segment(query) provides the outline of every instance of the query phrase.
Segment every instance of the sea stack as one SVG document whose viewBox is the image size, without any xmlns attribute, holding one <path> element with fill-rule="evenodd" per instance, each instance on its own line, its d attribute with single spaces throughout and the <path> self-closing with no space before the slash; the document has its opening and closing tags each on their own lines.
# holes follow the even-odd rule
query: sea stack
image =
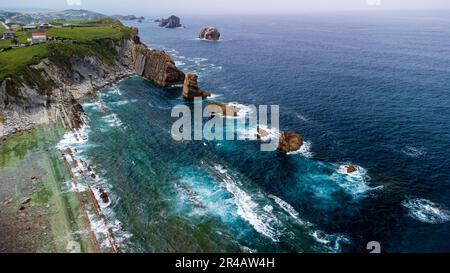
<svg viewBox="0 0 450 273">
<path fill-rule="evenodd" d="M 161 27 L 170 28 L 175 28 L 182 27 L 181 23 L 180 22 L 180 18 L 174 15 L 173 15 L 166 19 L 162 18 L 159 22 L 159 26 Z"/>
<path fill-rule="evenodd" d="M 211 95 L 209 92 L 202 90 L 199 89 L 197 79 L 198 81 L 198 77 L 196 74 L 192 73 L 188 73 L 185 77 L 183 85 L 183 93 L 182 91 L 183 98 L 191 100 L 195 98 L 196 97 L 201 97 L 204 99 L 210 96 Z"/>
<path fill-rule="evenodd" d="M 137 74 L 151 81 L 161 87 L 170 87 L 170 86 L 183 83 L 185 77 L 184 73 L 177 68 L 174 61 L 165 52 L 151 49 L 140 43 L 135 45 L 132 49 L 133 65 Z"/>
<path fill-rule="evenodd" d="M 220 39 L 220 33 L 217 28 L 213 27 L 205 27 L 203 28 L 202 28 L 199 34 L 198 38 L 203 39 L 214 41 L 216 41 Z"/>
<path fill-rule="evenodd" d="M 294 132 L 290 131 L 285 131 L 287 132 L 281 132 L 278 145 L 278 150 L 284 153 L 287 153 L 296 151 L 300 149 L 303 144 L 303 138 L 298 134 Z"/>
</svg>

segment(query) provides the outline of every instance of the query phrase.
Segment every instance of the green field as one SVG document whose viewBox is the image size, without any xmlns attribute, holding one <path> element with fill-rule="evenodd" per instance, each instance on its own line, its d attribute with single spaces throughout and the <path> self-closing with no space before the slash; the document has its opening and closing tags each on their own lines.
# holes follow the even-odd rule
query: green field
<svg viewBox="0 0 450 273">
<path fill-rule="evenodd" d="M 131 37 L 131 33 L 130 29 L 121 24 L 119 21 L 108 19 L 104 19 L 91 23 L 99 26 L 86 26 L 69 28 L 52 28 L 47 30 L 47 35 L 75 41 L 51 42 L 26 47 L 11 49 L 0 53 L 0 82 L 8 76 L 12 76 L 22 71 L 31 64 L 35 64 L 45 57 L 50 57 L 54 61 L 63 67 L 70 69 L 68 61 L 72 55 L 87 56 L 95 56 L 107 64 L 112 63 L 115 53 L 113 49 L 109 48 L 107 40 L 105 44 L 105 39 L 109 39 L 118 40 Z M 18 32 L 18 39 L 20 43 L 26 43 L 29 37 L 28 33 L 22 32 Z M 6 48 L 11 46 L 11 40 L 0 40 L 0 49 Z"/>
<path fill-rule="evenodd" d="M 9 74 L 14 74 L 20 71 L 30 64 L 35 64 L 39 62 L 43 58 L 48 55 L 49 52 L 47 44 L 39 44 L 36 45 L 14 49 L 3 52 L 0 53 L 0 81 L 4 79 L 5 76 Z"/>
<path fill-rule="evenodd" d="M 118 26 L 99 26 L 97 27 L 85 27 L 63 28 L 53 28 L 48 30 L 47 34 L 51 36 L 64 38 L 67 39 L 72 39 L 82 41 L 96 40 L 108 38 L 114 39 L 116 40 L 124 38 L 129 33 L 125 28 Z"/>
</svg>

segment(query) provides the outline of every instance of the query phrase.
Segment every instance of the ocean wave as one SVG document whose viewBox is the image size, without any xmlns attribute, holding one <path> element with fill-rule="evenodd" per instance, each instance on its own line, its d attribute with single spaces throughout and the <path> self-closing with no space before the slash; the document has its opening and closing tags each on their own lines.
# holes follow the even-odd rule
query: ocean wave
<svg viewBox="0 0 450 273">
<path fill-rule="evenodd" d="M 274 200 L 277 205 L 285 212 L 293 218 L 295 222 L 299 224 L 308 230 L 308 234 L 313 237 L 316 241 L 322 245 L 331 252 L 337 252 L 341 251 L 341 247 L 342 243 L 350 244 L 350 240 L 347 236 L 338 234 L 328 234 L 320 230 L 316 229 L 313 224 L 307 221 L 301 219 L 299 214 L 290 204 L 278 197 L 273 195 L 269 195 L 268 197 Z"/>
<path fill-rule="evenodd" d="M 299 214 L 291 205 L 280 198 L 276 196 L 272 195 L 269 195 L 268 197 L 274 200 L 276 204 L 286 212 L 294 219 L 300 224 L 304 226 L 311 226 L 311 224 L 301 219 Z"/>
<path fill-rule="evenodd" d="M 102 120 L 108 124 L 108 126 L 113 127 L 123 127 L 123 123 L 117 115 L 118 114 L 113 113 L 106 116 L 102 117 Z"/>
<path fill-rule="evenodd" d="M 306 122 L 310 120 L 308 119 L 304 116 L 298 113 L 296 113 L 295 116 L 300 120 Z"/>
<path fill-rule="evenodd" d="M 178 67 L 184 66 L 187 64 L 185 62 L 181 61 L 175 61 L 175 65 Z"/>
<path fill-rule="evenodd" d="M 426 154 L 426 150 L 425 149 L 411 146 L 406 146 L 402 151 L 402 153 L 410 157 L 417 158 L 419 158 Z"/>
<path fill-rule="evenodd" d="M 344 235 L 334 234 L 328 234 L 322 231 L 318 230 L 314 230 L 309 233 L 315 240 L 323 245 L 331 252 L 338 252 L 342 251 L 342 244 L 349 244 L 352 242 L 351 241 L 348 237 Z"/>
<path fill-rule="evenodd" d="M 347 169 L 350 165 L 351 164 L 345 164 L 339 166 L 337 170 L 331 175 L 331 179 L 346 192 L 354 197 L 358 197 L 370 191 L 376 190 L 382 188 L 382 186 L 374 187 L 369 186 L 368 182 L 370 178 L 367 174 L 367 170 L 360 166 L 355 165 L 351 165 L 357 169 L 353 172 L 348 172 Z"/>
<path fill-rule="evenodd" d="M 311 151 L 311 147 L 312 145 L 310 141 L 304 141 L 302 146 L 296 151 L 286 153 L 289 155 L 301 155 L 308 158 L 312 158 L 313 157 L 313 153 Z"/>
<path fill-rule="evenodd" d="M 421 222 L 427 223 L 434 224 L 444 223 L 450 221 L 450 211 L 438 204 L 434 203 L 429 200 L 421 198 L 411 199 L 402 201 L 401 205 L 408 209 L 408 215 L 413 218 Z"/>
<path fill-rule="evenodd" d="M 81 154 L 84 149 L 88 144 L 90 128 L 86 121 L 80 129 L 65 133 L 62 139 L 56 144 L 56 148 L 61 152 L 66 163 L 70 169 L 70 173 L 72 178 L 70 182 L 71 187 L 71 191 L 82 193 L 89 197 L 93 195 L 96 205 L 90 206 L 86 212 L 88 216 L 91 227 L 102 249 L 111 248 L 118 250 L 124 246 L 132 235 L 124 231 L 121 227 L 121 223 L 115 218 L 115 214 L 110 207 L 113 201 L 118 202 L 118 199 L 113 197 L 108 181 L 102 178 L 94 171 L 95 167 L 91 166 L 91 163 L 85 158 Z M 100 188 L 108 193 L 108 202 L 104 203 L 100 195 Z M 99 212 L 94 208 L 98 205 Z"/>
<path fill-rule="evenodd" d="M 270 213 L 260 208 L 258 204 L 253 200 L 249 194 L 240 187 L 242 185 L 240 182 L 236 181 L 226 172 L 224 172 L 224 168 L 220 165 L 215 165 L 214 167 L 219 173 L 223 184 L 228 192 L 233 195 L 234 202 L 237 207 L 237 214 L 245 220 L 259 233 L 269 238 L 275 242 L 279 242 L 281 234 L 278 228 L 280 224 L 279 220 Z"/>
<path fill-rule="evenodd" d="M 124 100 L 112 102 L 110 104 L 114 106 L 119 106 L 128 105 L 128 104 L 137 102 L 137 99 L 134 99 L 130 100 Z"/>
</svg>

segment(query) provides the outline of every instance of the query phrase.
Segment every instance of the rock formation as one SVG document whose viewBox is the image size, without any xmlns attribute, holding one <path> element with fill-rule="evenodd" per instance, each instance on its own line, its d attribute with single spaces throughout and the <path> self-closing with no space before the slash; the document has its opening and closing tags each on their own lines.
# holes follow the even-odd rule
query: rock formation
<svg viewBox="0 0 450 273">
<path fill-rule="evenodd" d="M 137 74 L 151 81 L 161 87 L 168 87 L 177 84 L 182 84 L 184 80 L 185 76 L 183 72 L 177 69 L 174 61 L 170 57 L 170 56 L 161 51 L 150 49 L 143 44 L 139 43 L 132 48 L 133 64 Z"/>
<path fill-rule="evenodd" d="M 100 198 L 101 198 L 103 203 L 105 203 L 105 204 L 109 202 L 109 197 L 107 193 L 102 189 L 100 188 L 99 190 L 100 194 Z"/>
<path fill-rule="evenodd" d="M 198 37 L 201 39 L 211 40 L 216 41 L 220 39 L 220 33 L 217 28 L 213 27 L 204 27 L 200 32 Z"/>
<path fill-rule="evenodd" d="M 180 18 L 176 16 L 173 15 L 166 19 L 162 18 L 159 23 L 160 28 L 161 27 L 170 28 L 175 28 L 180 27 L 182 26 L 180 22 Z"/>
<path fill-rule="evenodd" d="M 192 73 L 188 73 L 185 77 L 184 83 L 183 86 L 183 90 L 182 94 L 185 99 L 193 100 L 196 97 L 201 97 L 204 99 L 210 96 L 211 95 L 209 92 L 202 90 L 199 89 L 197 81 L 198 77 L 196 74 Z"/>
<path fill-rule="evenodd" d="M 347 165 L 346 167 L 345 165 L 346 172 L 349 173 L 353 173 L 357 171 L 357 167 L 353 165 Z"/>
<path fill-rule="evenodd" d="M 278 145 L 278 150 L 285 153 L 293 152 L 299 150 L 300 148 L 303 144 L 303 138 L 298 134 L 294 132 L 290 131 L 284 131 L 286 132 L 281 132 Z"/>
<path fill-rule="evenodd" d="M 221 112 L 218 113 L 224 116 L 236 116 L 240 109 L 237 107 L 236 106 L 221 102 L 211 101 L 210 102 L 209 100 L 208 105 L 214 105 L 219 107 Z M 211 114 L 217 114 L 217 112 L 213 113 Z"/>
</svg>

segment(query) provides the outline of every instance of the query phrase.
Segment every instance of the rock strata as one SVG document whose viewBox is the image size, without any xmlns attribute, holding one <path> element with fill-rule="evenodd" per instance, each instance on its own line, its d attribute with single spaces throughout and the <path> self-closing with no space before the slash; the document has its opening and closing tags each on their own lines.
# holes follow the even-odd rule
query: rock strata
<svg viewBox="0 0 450 273">
<path fill-rule="evenodd" d="M 137 74 L 151 81 L 161 87 L 168 87 L 174 85 L 184 83 L 185 74 L 177 68 L 174 61 L 167 54 L 162 51 L 150 49 L 142 43 L 136 43 L 132 50 L 133 64 Z"/>
</svg>

